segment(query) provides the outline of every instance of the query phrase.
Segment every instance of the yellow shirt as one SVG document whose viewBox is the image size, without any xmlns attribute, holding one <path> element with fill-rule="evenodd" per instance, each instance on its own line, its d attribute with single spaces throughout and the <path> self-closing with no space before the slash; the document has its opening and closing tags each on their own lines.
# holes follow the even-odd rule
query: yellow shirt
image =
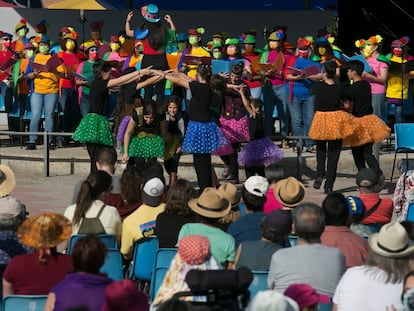
<svg viewBox="0 0 414 311">
<path fill-rule="evenodd" d="M 195 48 L 191 48 L 191 50 L 190 55 L 199 56 L 204 56 L 209 57 L 211 56 L 209 52 L 202 47 L 199 47 Z M 187 70 L 187 74 L 190 78 L 194 79 L 196 78 L 197 68 L 199 66 L 195 65 L 188 65 Z"/>
<path fill-rule="evenodd" d="M 58 93 L 59 89 L 59 77 L 53 73 L 49 72 L 41 72 L 34 80 L 34 92 L 42 94 L 49 94 Z M 45 64 L 51 57 L 51 55 L 37 54 L 34 59 L 34 62 L 41 64 Z"/>
</svg>

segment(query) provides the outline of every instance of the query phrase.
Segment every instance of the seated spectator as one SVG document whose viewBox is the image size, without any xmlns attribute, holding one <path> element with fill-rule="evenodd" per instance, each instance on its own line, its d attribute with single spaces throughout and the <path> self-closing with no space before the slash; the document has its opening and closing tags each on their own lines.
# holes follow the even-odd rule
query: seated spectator
<svg viewBox="0 0 414 311">
<path fill-rule="evenodd" d="M 8 166 L 0 164 L 0 198 L 4 197 L 9 196 L 15 187 L 16 183 L 14 174 L 12 170 Z"/>
<path fill-rule="evenodd" d="M 297 246 L 278 250 L 272 257 L 269 270 L 268 283 L 269 288 L 283 293 L 289 285 L 295 283 L 306 283 L 313 287 L 318 293 L 329 295 L 333 294 L 338 283 L 346 268 L 345 256 L 338 249 L 325 246 L 321 244 L 321 236 L 324 230 L 325 224 L 325 216 L 322 208 L 312 203 L 304 203 L 293 210 L 293 226 L 298 238 L 298 242 Z"/>
<path fill-rule="evenodd" d="M 138 291 L 136 284 L 131 280 L 122 280 L 113 282 L 106 287 L 105 292 L 105 303 L 101 310 L 102 311 L 147 311 L 149 302 L 148 295 L 144 292 Z"/>
<path fill-rule="evenodd" d="M 371 234 L 379 231 L 383 224 L 389 223 L 391 221 L 393 210 L 393 203 L 391 199 L 387 197 L 381 198 L 379 193 L 382 189 L 384 184 L 384 178 L 381 174 L 370 168 L 365 168 L 358 171 L 356 178 L 356 183 L 360 194 L 359 196 L 363 204 L 365 211 L 359 223 L 353 223 L 350 228 L 355 233 L 362 237 L 367 237 Z"/>
<path fill-rule="evenodd" d="M 245 241 L 240 244 L 237 249 L 235 261 L 235 267 L 237 268 L 243 266 L 255 271 L 268 271 L 272 255 L 278 250 L 283 248 L 286 240 L 292 229 L 292 215 L 288 211 L 280 210 L 274 210 L 263 218 L 260 224 L 262 235 L 261 240 L 255 241 Z M 256 255 L 260 253 L 260 257 Z"/>
<path fill-rule="evenodd" d="M 126 168 L 123 172 L 121 177 L 119 181 L 120 187 L 120 193 L 115 193 L 111 192 L 108 196 L 105 201 L 106 204 L 116 207 L 119 213 L 122 220 L 123 220 L 134 211 L 142 204 L 141 193 L 142 190 L 143 176 L 140 170 L 134 166 L 131 166 Z"/>
<path fill-rule="evenodd" d="M 69 220 L 65 217 L 61 215 L 52 213 L 45 213 L 31 217 L 23 222 L 18 229 L 17 234 L 19 241 L 23 244 L 34 249 L 33 253 L 18 255 L 11 259 L 4 272 L 3 277 L 3 297 L 15 294 L 18 295 L 47 295 L 52 287 L 63 279 L 68 272 L 72 271 L 72 260 L 70 256 L 58 253 L 56 247 L 70 237 L 72 230 L 72 226 Z"/>
<path fill-rule="evenodd" d="M 158 177 L 154 177 L 147 180 L 144 179 L 144 184 L 142 192 L 142 205 L 127 217 L 124 220 L 122 230 L 121 252 L 127 260 L 132 258 L 134 245 L 137 241 L 143 238 L 147 238 L 155 235 L 155 228 L 157 216 L 165 210 L 165 203 L 162 203 L 162 199 L 164 194 L 165 184 L 163 180 Z"/>
<path fill-rule="evenodd" d="M 378 233 L 374 233 L 369 236 L 369 244 L 371 248 L 365 265 L 356 267 L 349 268 L 342 277 L 335 291 L 333 298 L 334 305 L 333 310 L 362 310 L 366 311 L 373 310 L 384 310 L 388 307 L 394 306 L 396 310 L 402 310 L 401 295 L 404 278 L 409 273 L 412 268 L 410 262 L 414 253 L 414 242 L 408 239 L 407 232 L 400 223 L 394 221 L 383 226 Z"/>
<path fill-rule="evenodd" d="M 104 263 L 107 253 L 107 248 L 100 238 L 95 235 L 87 235 L 78 239 L 73 247 L 72 254 L 73 268 L 74 272 L 66 275 L 63 280 L 51 288 L 46 302 L 45 311 L 57 310 L 64 310 L 85 309 L 89 311 L 100 311 L 104 303 L 104 293 L 105 289 L 113 280 L 101 274 L 100 270 Z"/>
<path fill-rule="evenodd" d="M 240 198 L 237 187 L 233 183 L 225 182 L 218 187 L 218 191 L 231 203 L 232 207 L 230 213 L 219 220 L 219 226 L 223 231 L 227 231 L 229 225 L 241 217 L 241 213 L 239 205 L 240 205 Z"/>
<path fill-rule="evenodd" d="M 194 213 L 188 206 L 188 201 L 196 197 L 197 196 L 197 192 L 188 180 L 182 179 L 178 179 L 170 188 L 167 195 L 167 199 L 165 209 L 165 211 L 161 212 L 157 217 L 155 227 L 155 233 L 158 239 L 160 249 L 161 248 L 172 248 L 176 247 L 178 239 L 178 235 L 183 224 L 196 222 L 196 218 Z"/>
<path fill-rule="evenodd" d="M 109 174 L 112 178 L 112 186 L 111 193 L 116 194 L 120 194 L 120 180 L 118 176 L 114 175 L 117 163 L 117 154 L 116 150 L 112 147 L 105 146 L 100 149 L 96 164 L 96 169 L 104 171 Z M 73 191 L 72 200 L 71 204 L 76 204 L 78 196 L 81 186 L 84 181 L 84 178 L 76 183 Z"/>
<path fill-rule="evenodd" d="M 227 233 L 233 236 L 236 243 L 236 248 L 241 243 L 245 241 L 257 241 L 261 239 L 262 235 L 260 227 L 260 223 L 264 217 L 263 208 L 265 202 L 269 184 L 265 178 L 261 176 L 251 176 L 244 182 L 242 190 L 242 200 L 245 205 L 246 210 L 246 214 L 234 222 L 230 224 Z"/>
<path fill-rule="evenodd" d="M 299 311 L 299 307 L 297 303 L 292 299 L 286 296 L 281 293 L 271 290 L 266 290 L 264 291 L 259 291 L 251 301 L 247 307 L 247 311 L 267 311 L 271 310 L 284 311 Z"/>
<path fill-rule="evenodd" d="M 264 213 L 267 214 L 276 209 L 282 209 L 283 205 L 277 200 L 274 194 L 274 187 L 276 183 L 284 178 L 284 168 L 279 164 L 275 163 L 269 165 L 265 167 L 265 176 L 269 184 L 269 188 L 266 194 L 266 201 L 264 205 Z"/>
<path fill-rule="evenodd" d="M 330 303 L 331 299 L 328 295 L 318 294 L 310 285 L 306 284 L 290 284 L 283 294 L 297 302 L 300 311 L 318 311 L 320 302 L 325 304 Z"/>
<path fill-rule="evenodd" d="M 291 210 L 300 204 L 301 204 L 305 197 L 306 193 L 305 186 L 298 180 L 294 177 L 287 177 L 289 178 L 283 179 L 276 183 L 273 187 L 274 195 L 277 201 L 280 202 L 285 210 Z"/>
<path fill-rule="evenodd" d="M 342 194 L 333 192 L 327 195 L 322 204 L 322 208 L 325 213 L 325 219 L 326 225 L 323 233 L 321 237 L 321 243 L 326 246 L 338 248 L 345 256 L 346 260 L 346 267 L 358 266 L 364 264 L 368 255 L 369 247 L 367 240 L 357 235 L 350 230 L 347 224 L 349 217 L 349 210 L 347 201 Z"/>
<path fill-rule="evenodd" d="M 189 235 L 184 237 L 179 241 L 177 253 L 173 259 L 163 281 L 153 302 L 152 307 L 156 307 L 165 301 L 173 297 L 173 295 L 179 292 L 185 292 L 190 291 L 189 287 L 185 280 L 186 273 L 192 269 L 199 270 L 210 270 L 219 269 L 219 265 L 211 254 L 210 251 L 210 242 L 207 237 L 195 235 Z M 190 296 L 182 298 L 185 300 L 194 301 L 202 301 L 204 298 L 197 296 Z"/>
<path fill-rule="evenodd" d="M 403 291 L 401 297 L 403 305 L 406 306 L 409 298 L 411 295 L 412 299 L 413 305 L 414 306 L 414 281 L 414 271 L 410 271 L 405 277 L 403 283 Z M 411 294 L 407 293 L 411 290 Z"/>
<path fill-rule="evenodd" d="M 218 220 L 228 214 L 231 209 L 231 205 L 229 201 L 224 198 L 216 188 L 210 187 L 206 187 L 203 191 L 199 198 L 191 199 L 188 204 L 190 208 L 196 215 L 196 219 L 197 223 L 188 223 L 183 226 L 182 227 L 179 233 L 178 242 L 182 238 L 188 235 L 199 235 L 207 237 L 210 242 L 211 253 L 220 266 L 224 267 L 224 268 L 233 266 L 235 254 L 235 243 L 234 238 L 230 235 L 217 228 Z"/>
<path fill-rule="evenodd" d="M 64 216 L 72 221 L 73 229 L 72 234 L 111 234 L 116 236 L 118 243 L 120 241 L 122 229 L 122 221 L 116 208 L 104 203 L 106 197 L 111 190 L 112 179 L 110 175 L 104 171 L 99 170 L 90 174 L 88 178 L 82 183 L 76 204 L 71 205 L 65 209 Z"/>
<path fill-rule="evenodd" d="M 414 202 L 414 170 L 408 170 L 401 175 L 398 180 L 396 184 L 394 192 L 392 198 L 394 205 L 394 210 L 397 216 L 397 221 L 401 222 L 407 219 L 408 206 Z"/>
</svg>

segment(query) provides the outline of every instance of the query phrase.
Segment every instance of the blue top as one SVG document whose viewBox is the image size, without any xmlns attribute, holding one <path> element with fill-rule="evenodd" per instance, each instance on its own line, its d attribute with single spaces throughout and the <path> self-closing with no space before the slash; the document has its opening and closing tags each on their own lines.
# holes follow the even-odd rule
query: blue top
<svg viewBox="0 0 414 311">
<path fill-rule="evenodd" d="M 258 212 L 254 213 L 248 213 L 229 225 L 227 232 L 234 237 L 236 244 L 236 249 L 239 244 L 245 241 L 254 241 L 261 240 L 262 232 L 260 227 L 260 223 L 265 216 L 264 212 Z"/>
<path fill-rule="evenodd" d="M 315 82 L 309 79 L 302 79 L 304 80 L 294 81 L 293 84 L 293 96 L 296 97 L 300 97 L 304 98 L 308 97 L 312 95 L 310 92 L 311 87 L 315 84 Z M 301 70 L 311 66 L 318 65 L 321 70 L 321 65 L 319 62 L 311 61 L 313 60 L 307 58 L 297 57 L 296 61 L 295 62 L 294 67 Z"/>
</svg>

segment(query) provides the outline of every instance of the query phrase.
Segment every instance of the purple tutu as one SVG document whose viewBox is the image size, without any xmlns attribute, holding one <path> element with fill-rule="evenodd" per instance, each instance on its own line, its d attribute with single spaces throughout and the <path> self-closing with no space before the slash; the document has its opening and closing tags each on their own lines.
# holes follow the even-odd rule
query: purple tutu
<svg viewBox="0 0 414 311">
<path fill-rule="evenodd" d="M 248 124 L 248 120 L 247 115 L 238 120 L 234 119 L 226 119 L 221 116 L 219 120 L 220 124 L 220 128 L 224 134 L 227 139 L 227 141 L 231 144 L 239 142 L 250 142 L 250 136 Z"/>
<path fill-rule="evenodd" d="M 117 143 L 123 144 L 124 140 L 124 136 L 128 125 L 132 117 L 130 116 L 125 116 L 122 120 L 119 126 L 118 130 L 117 139 Z"/>
<path fill-rule="evenodd" d="M 283 157 L 283 151 L 278 147 L 274 143 L 271 139 L 266 137 L 261 139 L 251 141 L 243 147 L 239 153 L 238 158 L 238 162 L 243 165 L 248 167 L 265 166 L 280 161 Z"/>
</svg>

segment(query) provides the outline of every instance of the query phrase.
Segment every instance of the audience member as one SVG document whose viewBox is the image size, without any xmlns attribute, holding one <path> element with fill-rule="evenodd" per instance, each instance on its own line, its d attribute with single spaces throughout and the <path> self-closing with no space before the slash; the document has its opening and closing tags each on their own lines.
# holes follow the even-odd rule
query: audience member
<svg viewBox="0 0 414 311">
<path fill-rule="evenodd" d="M 240 244 L 237 249 L 235 261 L 235 267 L 237 268 L 243 266 L 247 267 L 252 270 L 259 271 L 268 271 L 272 255 L 278 250 L 284 247 L 284 241 L 286 240 L 292 229 L 292 215 L 288 211 L 280 210 L 275 210 L 264 217 L 260 224 L 262 235 L 261 240 L 253 241 L 245 241 Z"/>
<path fill-rule="evenodd" d="M 321 244 L 321 236 L 324 230 L 325 224 L 325 215 L 322 208 L 312 203 L 305 203 L 293 209 L 293 226 L 298 238 L 298 246 L 282 249 L 276 252 L 272 257 L 269 270 L 268 283 L 269 288 L 277 291 L 282 292 L 292 283 L 306 283 L 313 287 L 316 291 L 323 294 L 332 295 L 341 277 L 346 269 L 346 265 L 345 256 L 338 249 L 325 246 Z"/>
<path fill-rule="evenodd" d="M 407 219 L 407 214 L 409 205 L 414 202 L 414 170 L 408 170 L 401 175 L 398 180 L 396 184 L 394 192 L 392 198 L 394 205 L 394 210 L 397 216 L 397 220 L 401 222 Z"/>
<path fill-rule="evenodd" d="M 188 203 L 189 207 L 196 213 L 196 219 L 197 223 L 188 223 L 183 226 L 182 227 L 179 233 L 178 242 L 182 238 L 188 235 L 199 235 L 207 237 L 209 239 L 210 243 L 211 254 L 220 265 L 225 268 L 234 266 L 233 265 L 235 254 L 235 243 L 234 238 L 230 235 L 217 228 L 218 220 L 228 214 L 231 209 L 231 205 L 229 201 L 224 198 L 216 188 L 208 187 L 202 192 L 199 198 L 191 199 Z"/>
<path fill-rule="evenodd" d="M 409 239 L 414 241 L 414 223 L 413 221 L 409 221 L 405 220 L 407 221 L 403 221 L 399 223 L 406 229 Z"/>
<path fill-rule="evenodd" d="M 105 289 L 113 280 L 101 274 L 100 270 L 104 263 L 107 253 L 107 248 L 100 238 L 95 235 L 88 235 L 78 239 L 75 244 L 72 251 L 73 272 L 66 275 L 62 281 L 52 287 L 48 295 L 45 307 L 45 311 L 60 310 L 87 309 L 89 311 L 100 311 L 104 303 L 104 293 Z"/>
<path fill-rule="evenodd" d="M 373 169 L 369 168 L 366 168 L 359 170 L 356 176 L 356 183 L 360 194 L 359 196 L 365 208 L 365 211 L 362 220 L 358 223 L 351 224 L 351 230 L 362 237 L 367 237 L 368 235 L 379 231 L 383 224 L 389 223 L 391 221 L 393 209 L 393 204 L 391 199 L 387 197 L 381 198 L 379 194 L 383 187 L 384 183 L 384 178 L 380 173 Z"/>
<path fill-rule="evenodd" d="M 0 164 L 0 198 L 4 197 L 9 196 L 15 187 L 16 183 L 14 174 L 12 170 L 8 166 Z"/>
<path fill-rule="evenodd" d="M 219 219 L 219 226 L 223 231 L 227 231 L 229 225 L 241 217 L 241 213 L 239 205 L 240 205 L 240 198 L 237 187 L 233 183 L 229 182 L 224 182 L 218 187 L 218 191 L 230 202 L 232 207 L 229 213 L 225 216 Z"/>
<path fill-rule="evenodd" d="M 122 230 L 122 237 L 121 248 L 120 250 L 126 259 L 132 259 L 134 243 L 143 238 L 147 238 L 155 235 L 155 231 L 156 219 L 159 214 L 165 210 L 165 203 L 162 203 L 165 187 L 164 180 L 157 177 L 153 177 L 147 180 L 146 181 L 144 176 L 144 184 L 142 192 L 142 205 L 127 217 L 124 220 Z"/>
<path fill-rule="evenodd" d="M 302 311 L 318 311 L 320 302 L 326 304 L 330 303 L 331 299 L 328 295 L 318 294 L 310 285 L 306 284 L 290 284 L 283 294 L 288 297 L 289 297 L 298 303 L 299 309 Z"/>
<path fill-rule="evenodd" d="M 125 280 L 117 281 L 113 282 L 106 287 L 105 292 L 105 303 L 100 311 L 148 311 L 148 295 L 144 292 L 137 291 L 137 287 L 133 280 Z"/>
<path fill-rule="evenodd" d="M 58 214 L 48 212 L 35 216 L 31 217 L 23 222 L 18 229 L 17 234 L 19 241 L 23 244 L 34 249 L 33 253 L 19 255 L 11 259 L 4 272 L 3 277 L 3 297 L 15 294 L 18 295 L 47 295 L 52 287 L 63 279 L 68 272 L 72 271 L 72 261 L 70 256 L 58 253 L 56 247 L 70 237 L 72 230 L 72 226 L 69 220 L 65 217 Z"/>
<path fill-rule="evenodd" d="M 265 177 L 259 176 L 251 176 L 244 182 L 242 190 L 242 199 L 246 209 L 246 215 L 241 217 L 230 225 L 227 231 L 227 233 L 233 236 L 236 243 L 236 247 L 241 243 L 245 241 L 257 241 L 261 239 L 262 235 L 260 224 L 265 215 L 263 212 L 263 206 L 266 201 L 266 193 L 267 193 L 269 185 Z"/>
<path fill-rule="evenodd" d="M 342 194 L 334 192 L 327 195 L 322 204 L 322 208 L 325 213 L 325 219 L 326 225 L 321 237 L 321 243 L 326 246 L 338 248 L 345 256 L 346 260 L 346 267 L 358 266 L 364 264 L 368 254 L 369 248 L 367 240 L 352 232 L 346 224 L 347 224 L 349 217 L 349 210 L 347 202 L 345 198 Z"/>
<path fill-rule="evenodd" d="M 278 292 L 271 290 L 267 290 L 263 291 L 259 291 L 252 300 L 247 307 L 247 311 L 267 311 L 271 310 L 284 311 L 299 311 L 299 307 L 297 303 L 292 299 Z"/>
<path fill-rule="evenodd" d="M 210 242 L 208 238 L 204 236 L 194 235 L 187 235 L 179 241 L 177 253 L 173 259 L 164 279 L 154 300 L 153 306 L 157 306 L 169 299 L 173 297 L 173 295 L 179 292 L 185 292 L 190 291 L 189 287 L 185 280 L 186 273 L 192 269 L 199 270 L 208 270 L 219 269 L 219 265 L 211 254 L 210 251 Z M 193 296 L 184 297 L 184 300 L 193 300 L 200 301 L 201 297 Z"/>
<path fill-rule="evenodd" d="M 277 200 L 274 194 L 274 187 L 276 183 L 284 178 L 284 171 L 283 166 L 277 163 L 269 165 L 265 167 L 265 176 L 269 184 L 269 188 L 266 194 L 266 201 L 264 205 L 264 213 L 269 214 L 272 210 L 277 209 L 282 209 L 283 205 Z"/>
<path fill-rule="evenodd" d="M 120 193 L 117 194 L 112 192 L 109 194 L 105 201 L 106 204 L 111 205 L 116 207 L 119 213 L 122 220 L 123 220 L 140 206 L 142 203 L 141 195 L 143 179 L 143 175 L 137 167 L 133 166 L 128 166 L 123 172 L 121 177 L 119 181 L 120 187 Z"/>
<path fill-rule="evenodd" d="M 334 305 L 333 310 L 384 310 L 392 305 L 398 310 L 402 310 L 401 298 L 401 294 L 404 278 L 413 268 L 410 262 L 414 251 L 414 242 L 408 239 L 407 233 L 403 226 L 394 220 L 393 222 L 386 224 L 381 228 L 379 233 L 374 233 L 369 236 L 369 244 L 371 248 L 365 265 L 356 267 L 349 268 L 341 279 L 335 291 L 333 298 Z"/>
<path fill-rule="evenodd" d="M 273 187 L 274 195 L 276 200 L 280 202 L 285 210 L 291 210 L 300 204 L 304 200 L 306 193 L 305 186 L 298 180 L 293 176 L 283 179 L 276 183 Z"/>
<path fill-rule="evenodd" d="M 65 216 L 72 221 L 73 229 L 72 234 L 110 234 L 115 235 L 119 243 L 120 240 L 122 227 L 122 221 L 116 208 L 105 204 L 104 201 L 111 189 L 112 178 L 109 174 L 101 170 L 97 170 L 89 175 L 87 179 L 82 183 L 76 204 L 73 204 L 67 207 L 64 213 Z"/>
<path fill-rule="evenodd" d="M 182 226 L 187 223 L 192 223 L 196 221 L 195 215 L 192 210 L 188 206 L 188 201 L 196 197 L 197 196 L 197 192 L 188 180 L 178 178 L 168 191 L 165 210 L 159 214 L 156 219 L 155 230 L 155 235 L 157 236 L 160 249 L 161 248 L 173 248 L 177 245 L 179 230 L 180 232 Z"/>
</svg>

